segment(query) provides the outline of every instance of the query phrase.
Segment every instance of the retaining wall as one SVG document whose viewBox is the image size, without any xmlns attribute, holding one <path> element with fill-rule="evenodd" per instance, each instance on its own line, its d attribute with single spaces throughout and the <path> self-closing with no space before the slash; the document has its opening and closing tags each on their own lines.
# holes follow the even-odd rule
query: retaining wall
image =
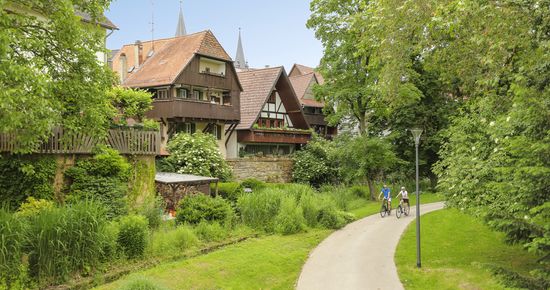
<svg viewBox="0 0 550 290">
<path fill-rule="evenodd" d="M 236 179 L 240 181 L 247 178 L 253 178 L 267 182 L 292 182 L 292 172 L 293 162 L 291 158 L 277 157 L 244 157 L 246 158 L 230 159 L 227 160 L 233 171 L 233 174 Z"/>
</svg>

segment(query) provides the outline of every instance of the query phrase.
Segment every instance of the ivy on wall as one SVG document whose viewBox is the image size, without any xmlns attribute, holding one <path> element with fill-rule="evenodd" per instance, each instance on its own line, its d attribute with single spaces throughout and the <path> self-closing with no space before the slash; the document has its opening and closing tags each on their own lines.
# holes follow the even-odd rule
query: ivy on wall
<svg viewBox="0 0 550 290">
<path fill-rule="evenodd" d="M 0 157 L 0 200 L 12 207 L 18 207 L 27 197 L 32 197 L 50 200 L 54 198 L 54 189 L 53 185 L 57 166 L 54 156 L 42 155 L 38 156 L 34 155 L 5 155 Z"/>
</svg>

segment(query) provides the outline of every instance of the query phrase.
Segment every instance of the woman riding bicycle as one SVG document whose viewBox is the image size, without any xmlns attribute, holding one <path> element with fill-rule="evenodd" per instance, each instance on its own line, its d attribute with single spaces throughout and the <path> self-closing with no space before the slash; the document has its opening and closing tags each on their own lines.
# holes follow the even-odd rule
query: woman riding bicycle
<svg viewBox="0 0 550 290">
<path fill-rule="evenodd" d="M 409 200 L 408 193 L 405 188 L 406 187 L 401 187 L 401 190 L 396 197 L 397 199 L 401 194 L 404 203 L 406 203 L 410 206 Z"/>
</svg>

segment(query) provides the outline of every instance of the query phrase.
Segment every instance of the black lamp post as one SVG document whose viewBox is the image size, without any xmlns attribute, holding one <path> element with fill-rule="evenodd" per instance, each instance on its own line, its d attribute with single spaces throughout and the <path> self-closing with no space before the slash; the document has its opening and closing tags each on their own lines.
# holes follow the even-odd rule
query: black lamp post
<svg viewBox="0 0 550 290">
<path fill-rule="evenodd" d="M 420 268 L 421 266 L 421 261 L 420 238 L 420 210 L 419 187 L 419 173 L 418 156 L 418 152 L 420 137 L 423 131 L 422 129 L 417 128 L 411 129 L 411 133 L 412 133 L 415 140 L 416 162 L 416 237 L 417 259 L 417 267 Z"/>
</svg>

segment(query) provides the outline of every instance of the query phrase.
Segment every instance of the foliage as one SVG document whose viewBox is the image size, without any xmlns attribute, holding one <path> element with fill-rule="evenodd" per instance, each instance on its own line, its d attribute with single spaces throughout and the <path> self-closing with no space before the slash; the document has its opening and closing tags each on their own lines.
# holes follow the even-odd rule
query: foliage
<svg viewBox="0 0 550 290">
<path fill-rule="evenodd" d="M 213 198 L 207 195 L 200 193 L 187 195 L 181 199 L 176 214 L 176 218 L 179 223 L 197 224 L 202 221 L 219 222 L 224 223 L 227 225 L 231 225 L 235 214 L 229 202 L 219 197 Z"/>
<path fill-rule="evenodd" d="M 9 203 L 11 207 L 16 208 L 28 197 L 32 197 L 51 200 L 54 196 L 53 182 L 57 166 L 54 158 L 50 156 L 42 156 L 10 155 L 0 157 L 0 199 L 5 202 Z"/>
<path fill-rule="evenodd" d="M 43 199 L 38 199 L 38 200 L 32 197 L 28 197 L 26 201 L 22 203 L 17 212 L 18 215 L 26 217 L 30 217 L 39 213 L 40 211 L 45 210 L 50 210 L 54 208 L 55 204 L 51 201 Z"/>
<path fill-rule="evenodd" d="M 274 223 L 275 224 L 274 228 L 275 232 L 279 233 L 284 235 L 293 234 L 304 231 L 306 228 L 306 221 L 303 215 L 302 209 L 296 204 L 296 200 L 291 196 L 287 196 L 281 200 L 279 212 L 275 218 Z"/>
<path fill-rule="evenodd" d="M 198 238 L 202 241 L 207 242 L 215 242 L 220 241 L 224 239 L 228 236 L 228 229 L 216 222 L 211 222 L 213 223 L 203 221 L 198 224 L 194 227 L 194 232 Z"/>
<path fill-rule="evenodd" d="M 119 224 L 118 243 L 125 255 L 130 259 L 142 257 L 145 251 L 147 243 L 148 229 L 148 223 L 146 218 L 142 216 L 138 215 L 129 215 L 121 218 Z"/>
<path fill-rule="evenodd" d="M 342 227 L 350 221 L 353 221 L 354 217 L 347 215 L 343 212 L 339 210 L 334 206 L 330 204 L 320 209 L 318 216 L 318 223 L 324 227 L 330 229 L 338 229 Z"/>
<path fill-rule="evenodd" d="M 295 182 L 309 184 L 315 187 L 319 187 L 320 185 L 335 182 L 338 178 L 336 164 L 336 162 L 333 158 L 335 149 L 332 142 L 328 141 L 323 138 L 317 137 L 310 141 L 303 149 L 296 152 L 293 156 L 294 165 L 292 171 L 292 177 Z"/>
<path fill-rule="evenodd" d="M 243 192 L 243 186 L 237 182 L 220 182 L 222 183 L 218 183 L 218 192 L 219 196 L 232 202 L 236 202 L 239 197 Z M 211 189 L 213 192 L 214 188 L 214 185 L 212 185 Z"/>
<path fill-rule="evenodd" d="M 3 283 L 8 288 L 15 285 L 19 280 L 21 273 L 24 268 L 23 262 L 24 248 L 26 241 L 26 233 L 27 227 L 23 221 L 16 216 L 5 210 L 0 208 L 0 271 L 3 275 L 0 279 L 0 287 Z"/>
<path fill-rule="evenodd" d="M 65 174 L 71 181 L 68 198 L 70 200 L 93 199 L 102 202 L 107 209 L 107 214 L 109 218 L 120 216 L 127 213 L 128 207 L 126 198 L 130 168 L 130 164 L 116 150 L 102 146 L 94 149 L 94 155 L 92 159 L 87 159 L 79 160 L 76 165 L 68 169 Z"/>
<path fill-rule="evenodd" d="M 162 228 L 153 232 L 151 242 L 148 247 L 148 253 L 153 256 L 157 256 L 172 255 L 172 254 L 187 250 L 198 244 L 199 240 L 193 229 L 187 225 L 180 225 L 175 228 Z"/>
<path fill-rule="evenodd" d="M 152 94 L 144 90 L 128 88 L 124 88 L 119 86 L 114 86 L 108 93 L 115 107 L 118 111 L 120 120 L 121 122 L 125 122 L 129 118 L 135 118 L 137 122 L 142 122 L 145 114 L 148 111 L 152 108 Z"/>
<path fill-rule="evenodd" d="M 164 208 L 165 208 L 164 201 L 160 196 L 151 196 L 144 200 L 141 206 L 137 209 L 137 213 L 147 218 L 148 224 L 151 229 L 155 229 L 159 227 L 162 221 L 162 216 Z"/>
<path fill-rule="evenodd" d="M 170 154 L 164 161 L 171 165 L 176 172 L 186 174 L 191 174 L 203 176 L 217 177 L 224 181 L 230 178 L 231 174 L 231 170 L 219 151 L 216 139 L 213 135 L 198 132 L 193 134 L 180 133 L 175 135 L 168 143 L 167 147 Z M 167 166 L 162 169 L 170 168 Z"/>
<path fill-rule="evenodd" d="M 274 219 L 278 214 L 282 197 L 285 194 L 281 190 L 267 188 L 259 191 L 242 195 L 238 201 L 238 208 L 241 214 L 242 222 L 246 225 L 258 230 L 269 232 L 274 232 Z"/>
<path fill-rule="evenodd" d="M 78 202 L 65 207 L 45 209 L 28 218 L 29 230 L 25 250 L 29 255 L 29 273 L 42 285 L 46 285 L 63 282 L 69 275 L 76 271 L 86 272 L 98 265 L 104 254 L 103 250 L 106 239 L 104 230 L 106 225 L 105 211 L 101 204 L 92 202 Z"/>
<path fill-rule="evenodd" d="M 259 190 L 266 187 L 266 185 L 264 182 L 254 178 L 248 178 L 241 181 L 241 186 L 244 188 L 249 188 L 253 190 L 254 191 Z"/>
<path fill-rule="evenodd" d="M 0 127 L 2 133 L 14 133 L 16 143 L 20 145 L 17 152 L 27 153 L 34 149 L 37 144 L 47 138 L 54 126 L 61 126 L 68 131 L 77 132 L 84 131 L 91 135 L 103 135 L 108 127 L 114 111 L 107 93 L 116 79 L 108 67 L 97 60 L 96 52 L 104 52 L 105 30 L 91 23 L 83 24 L 80 17 L 75 14 L 75 8 L 92 16 L 92 23 L 98 21 L 109 4 L 108 0 L 79 1 L 73 0 L 54 0 L 45 5 L 42 0 L 19 1 L 15 2 L 2 0 L 0 4 L 0 108 Z"/>
</svg>

